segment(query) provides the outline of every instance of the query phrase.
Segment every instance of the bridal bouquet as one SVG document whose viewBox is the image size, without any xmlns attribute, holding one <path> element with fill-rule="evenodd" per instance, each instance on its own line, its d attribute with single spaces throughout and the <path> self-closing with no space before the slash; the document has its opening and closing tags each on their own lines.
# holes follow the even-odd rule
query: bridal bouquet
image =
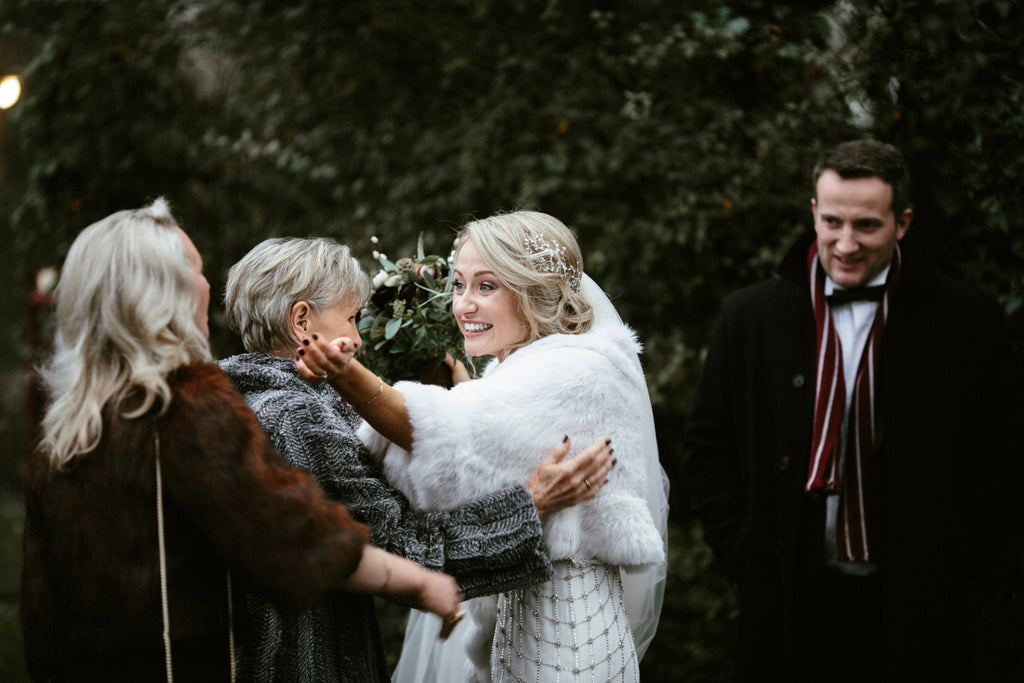
<svg viewBox="0 0 1024 683">
<path fill-rule="evenodd" d="M 453 258 L 425 254 L 421 233 L 415 257 L 403 257 L 393 261 L 377 250 L 378 239 L 373 237 L 375 259 L 381 268 L 372 278 L 372 292 L 359 324 L 359 330 L 364 339 L 364 364 L 390 384 L 404 379 L 451 386 L 450 373 L 444 362 L 446 352 L 465 363 L 471 374 L 475 375 L 475 369 L 464 355 L 463 337 L 451 312 L 452 288 L 450 269 Z"/>
</svg>

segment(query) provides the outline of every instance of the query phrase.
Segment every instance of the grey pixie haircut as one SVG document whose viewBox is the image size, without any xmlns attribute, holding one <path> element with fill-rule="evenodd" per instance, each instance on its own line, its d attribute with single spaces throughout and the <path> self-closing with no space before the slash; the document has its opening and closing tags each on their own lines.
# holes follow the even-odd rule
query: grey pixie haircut
<svg viewBox="0 0 1024 683">
<path fill-rule="evenodd" d="M 583 262 L 580 248 L 572 231 L 554 216 L 534 211 L 516 211 L 494 215 L 467 223 L 458 233 L 455 243 L 456 254 L 470 239 L 484 261 L 501 281 L 515 293 L 518 307 L 527 328 L 525 339 L 507 349 L 509 353 L 550 334 L 581 334 L 589 330 L 593 322 L 592 306 L 578 290 L 578 279 L 583 274 Z"/>
<path fill-rule="evenodd" d="M 291 309 L 296 302 L 305 301 L 318 316 L 331 307 L 343 303 L 362 304 L 370 295 L 370 281 L 346 246 L 330 238 L 269 238 L 257 245 L 229 270 L 225 296 L 226 315 L 229 326 L 241 336 L 245 349 L 250 352 L 276 353 L 288 350 L 300 341 L 291 333 L 290 322 Z"/>
</svg>

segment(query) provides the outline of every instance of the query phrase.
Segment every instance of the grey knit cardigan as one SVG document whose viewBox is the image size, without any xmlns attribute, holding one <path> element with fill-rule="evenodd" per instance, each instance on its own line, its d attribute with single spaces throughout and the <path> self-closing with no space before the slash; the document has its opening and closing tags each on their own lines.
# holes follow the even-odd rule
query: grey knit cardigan
<svg viewBox="0 0 1024 683">
<path fill-rule="evenodd" d="M 354 518 L 372 527 L 371 544 L 454 576 L 467 598 L 507 591 L 546 580 L 552 569 L 541 538 L 542 527 L 530 494 L 523 486 L 513 486 L 454 510 L 431 512 L 413 511 L 407 498 L 384 479 L 355 433 L 361 419 L 331 386 L 302 380 L 290 359 L 260 353 L 236 355 L 219 362 L 256 416 L 276 450 L 293 465 L 311 472 L 329 499 L 345 503 Z M 257 595 L 249 595 L 249 615 L 254 631 L 251 643 L 240 654 L 240 673 L 244 680 L 317 682 L 389 680 L 372 597 L 338 592 L 330 594 L 299 615 L 281 614 Z"/>
</svg>

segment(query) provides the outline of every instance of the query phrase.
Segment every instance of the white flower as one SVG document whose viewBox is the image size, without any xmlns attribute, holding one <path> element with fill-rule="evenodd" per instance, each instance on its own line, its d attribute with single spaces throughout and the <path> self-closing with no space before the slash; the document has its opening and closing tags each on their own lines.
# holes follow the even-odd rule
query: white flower
<svg viewBox="0 0 1024 683">
<path fill-rule="evenodd" d="M 388 273 L 382 269 L 375 274 L 372 280 L 372 285 L 373 289 L 377 289 L 381 284 L 383 284 L 388 277 Z"/>
<path fill-rule="evenodd" d="M 380 242 L 379 241 L 377 236 L 371 236 L 371 238 L 370 239 L 372 244 L 376 245 Z"/>
</svg>

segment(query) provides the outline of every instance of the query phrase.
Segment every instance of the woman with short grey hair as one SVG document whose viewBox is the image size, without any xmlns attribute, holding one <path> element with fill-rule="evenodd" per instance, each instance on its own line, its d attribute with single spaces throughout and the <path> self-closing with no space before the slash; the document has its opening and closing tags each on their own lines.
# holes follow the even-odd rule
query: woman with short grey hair
<svg viewBox="0 0 1024 683">
<path fill-rule="evenodd" d="M 328 238 L 287 238 L 262 241 L 230 270 L 225 301 L 229 323 L 242 337 L 247 353 L 220 361 L 279 452 L 294 465 L 310 471 L 330 499 L 344 502 L 354 517 L 372 528 L 371 543 L 426 566 L 453 574 L 466 597 L 485 595 L 530 585 L 548 577 L 553 567 L 543 545 L 540 517 L 594 496 L 612 465 L 610 450 L 603 438 L 570 462 L 560 463 L 571 444 L 567 437 L 523 485 L 511 486 L 449 511 L 415 511 L 404 495 L 385 481 L 356 434 L 362 420 L 329 384 L 301 378 L 294 363 L 294 349 L 301 339 L 348 337 L 360 345 L 356 316 L 369 294 L 369 281 L 347 249 Z M 372 599 L 340 593 L 328 595 L 301 615 L 282 615 L 265 602 L 250 597 L 249 605 L 257 644 L 242 653 L 243 676 L 248 680 L 388 681 L 382 645 Z"/>
<path fill-rule="evenodd" d="M 285 351 L 289 353 L 299 340 L 291 331 L 291 318 L 294 308 L 303 304 L 314 314 L 321 316 L 331 307 L 341 304 L 352 304 L 357 308 L 370 296 L 370 280 L 346 247 L 329 238 L 273 238 L 260 243 L 230 270 L 226 294 L 228 323 L 241 335 L 246 351 L 270 353 Z"/>
</svg>

